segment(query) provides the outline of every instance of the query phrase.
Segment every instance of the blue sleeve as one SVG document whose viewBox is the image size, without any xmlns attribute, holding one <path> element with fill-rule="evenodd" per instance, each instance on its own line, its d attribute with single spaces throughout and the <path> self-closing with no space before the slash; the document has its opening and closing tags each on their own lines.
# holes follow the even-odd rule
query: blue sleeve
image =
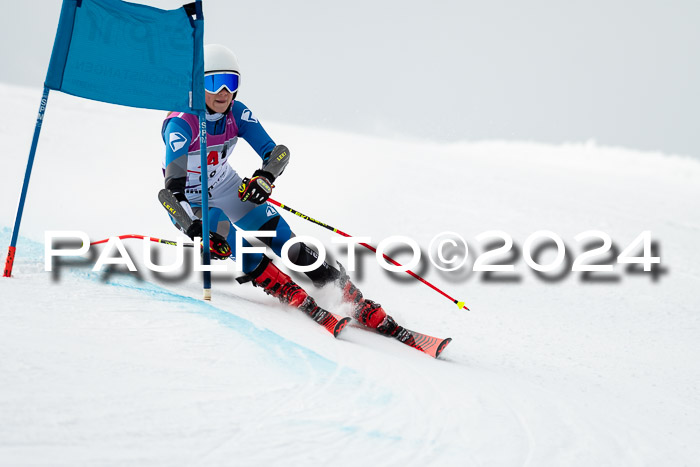
<svg viewBox="0 0 700 467">
<path fill-rule="evenodd" d="M 239 136 L 243 138 L 256 152 L 265 163 L 265 156 L 269 154 L 275 146 L 274 142 L 257 119 L 247 107 L 241 101 L 234 101 L 232 108 L 232 113 L 239 131 Z"/>
<path fill-rule="evenodd" d="M 165 187 L 177 194 L 183 194 L 185 189 L 187 174 L 188 151 L 192 137 L 192 132 L 189 124 L 180 118 L 175 117 L 166 121 L 163 126 L 162 134 L 166 149 L 164 177 L 165 175 Z"/>
<path fill-rule="evenodd" d="M 162 135 L 166 148 L 166 157 L 165 161 L 166 167 L 172 162 L 184 154 L 186 155 L 192 140 L 192 132 L 188 123 L 181 118 L 175 117 L 164 122 L 162 131 Z"/>
</svg>

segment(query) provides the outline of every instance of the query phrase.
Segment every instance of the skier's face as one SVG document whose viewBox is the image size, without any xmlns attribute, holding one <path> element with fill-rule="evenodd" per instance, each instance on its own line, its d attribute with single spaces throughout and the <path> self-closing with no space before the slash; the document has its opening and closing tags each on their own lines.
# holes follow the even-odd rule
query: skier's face
<svg viewBox="0 0 700 467">
<path fill-rule="evenodd" d="M 225 88 L 224 88 L 216 94 L 214 94 L 207 92 L 205 94 L 205 101 L 207 106 L 211 109 L 218 113 L 222 113 L 226 111 L 231 103 L 234 95 Z"/>
</svg>

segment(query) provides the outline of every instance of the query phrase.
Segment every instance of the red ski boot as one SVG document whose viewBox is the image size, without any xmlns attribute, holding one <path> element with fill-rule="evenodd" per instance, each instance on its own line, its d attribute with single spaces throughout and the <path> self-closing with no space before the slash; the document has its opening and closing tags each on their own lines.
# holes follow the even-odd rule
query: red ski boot
<svg viewBox="0 0 700 467">
<path fill-rule="evenodd" d="M 278 298 L 281 302 L 300 309 L 308 315 L 315 321 L 322 325 L 336 337 L 351 318 L 336 315 L 325 310 L 318 306 L 313 298 L 308 295 L 306 291 L 294 282 L 289 276 L 278 269 L 269 258 L 263 256 L 263 260 L 253 272 L 237 280 L 241 283 L 252 281 L 255 286 L 262 287 L 265 293 Z"/>
<path fill-rule="evenodd" d="M 381 305 L 371 300 L 364 298 L 362 292 L 353 284 L 342 265 L 339 262 L 340 276 L 338 283 L 342 290 L 344 301 L 353 304 L 354 317 L 361 323 L 370 328 L 374 329 L 381 334 L 392 337 L 400 337 L 401 333 L 405 332 L 403 327 L 399 326 L 392 317 L 386 314 Z"/>
<path fill-rule="evenodd" d="M 308 294 L 287 275 L 281 271 L 274 265 L 270 259 L 264 256 L 259 266 L 252 272 L 249 275 L 255 285 L 263 288 L 265 293 L 273 296 L 279 299 L 282 303 L 286 303 L 294 307 L 300 308 L 308 298 Z"/>
<path fill-rule="evenodd" d="M 338 285 L 341 289 L 343 294 L 343 301 L 349 303 L 356 305 L 364 298 L 361 292 L 351 281 L 343 266 L 338 262 L 339 269 L 340 275 L 337 281 Z"/>
<path fill-rule="evenodd" d="M 355 318 L 364 325 L 370 328 L 376 329 L 377 332 L 385 336 L 394 337 L 401 339 L 402 334 L 405 333 L 405 329 L 396 323 L 394 319 L 384 311 L 380 304 L 368 299 L 363 299 L 355 306 Z"/>
</svg>

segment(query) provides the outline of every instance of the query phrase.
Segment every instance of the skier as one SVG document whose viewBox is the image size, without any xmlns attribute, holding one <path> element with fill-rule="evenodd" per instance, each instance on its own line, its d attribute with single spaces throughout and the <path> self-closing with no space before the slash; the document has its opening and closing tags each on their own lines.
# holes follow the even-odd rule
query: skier
<svg viewBox="0 0 700 467">
<path fill-rule="evenodd" d="M 235 55 L 223 45 L 209 44 L 204 47 L 205 89 L 208 161 L 208 190 L 210 213 L 210 248 L 213 259 L 224 259 L 236 255 L 229 245 L 235 245 L 236 230 L 231 223 L 243 230 L 275 231 L 277 236 L 260 238 L 279 257 L 283 245 L 294 235 L 286 222 L 267 200 L 277 179 L 281 176 L 290 159 L 290 151 L 284 146 L 275 144 L 256 117 L 241 101 L 236 99 L 241 79 L 240 69 Z M 171 191 L 194 223 L 186 230 L 179 226 L 190 238 L 202 236 L 201 208 L 199 123 L 196 115 L 171 111 L 163 122 L 162 135 L 166 147 L 164 163 L 165 188 Z M 282 302 L 301 309 L 315 319 L 321 314 L 327 314 L 306 291 L 278 268 L 269 257 L 258 253 L 245 253 L 242 268 L 245 275 L 238 282 L 251 282 Z M 338 269 L 324 261 L 320 267 L 306 274 L 318 288 L 333 283 L 342 290 L 343 300 L 353 305 L 354 318 L 367 327 L 375 329 L 381 334 L 401 339 L 404 329 L 375 302 L 365 298 L 352 282 L 340 264 Z M 240 136 L 244 139 L 262 159 L 262 166 L 249 177 L 242 178 L 228 162 Z M 294 265 L 305 266 L 315 263 L 318 254 L 302 242 L 289 249 L 289 259 Z"/>
</svg>

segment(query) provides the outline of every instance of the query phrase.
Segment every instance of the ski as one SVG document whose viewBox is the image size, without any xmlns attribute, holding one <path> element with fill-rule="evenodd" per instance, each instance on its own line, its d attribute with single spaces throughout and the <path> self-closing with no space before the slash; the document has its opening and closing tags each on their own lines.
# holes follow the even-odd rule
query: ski
<svg viewBox="0 0 700 467">
<path fill-rule="evenodd" d="M 323 326 L 327 330 L 337 338 L 340 332 L 343 330 L 350 320 L 350 318 L 341 316 L 322 309 L 323 308 L 318 308 L 316 312 L 309 315 L 312 319 Z"/>
<path fill-rule="evenodd" d="M 452 338 L 447 338 L 443 339 L 431 336 L 403 328 L 394 338 L 405 344 L 423 352 L 437 359 L 447 345 L 451 342 Z"/>
<path fill-rule="evenodd" d="M 318 306 L 313 298 L 307 296 L 304 302 L 297 308 L 309 316 L 316 322 L 321 325 L 335 337 L 346 327 L 351 318 L 338 315 L 330 312 Z"/>
</svg>

